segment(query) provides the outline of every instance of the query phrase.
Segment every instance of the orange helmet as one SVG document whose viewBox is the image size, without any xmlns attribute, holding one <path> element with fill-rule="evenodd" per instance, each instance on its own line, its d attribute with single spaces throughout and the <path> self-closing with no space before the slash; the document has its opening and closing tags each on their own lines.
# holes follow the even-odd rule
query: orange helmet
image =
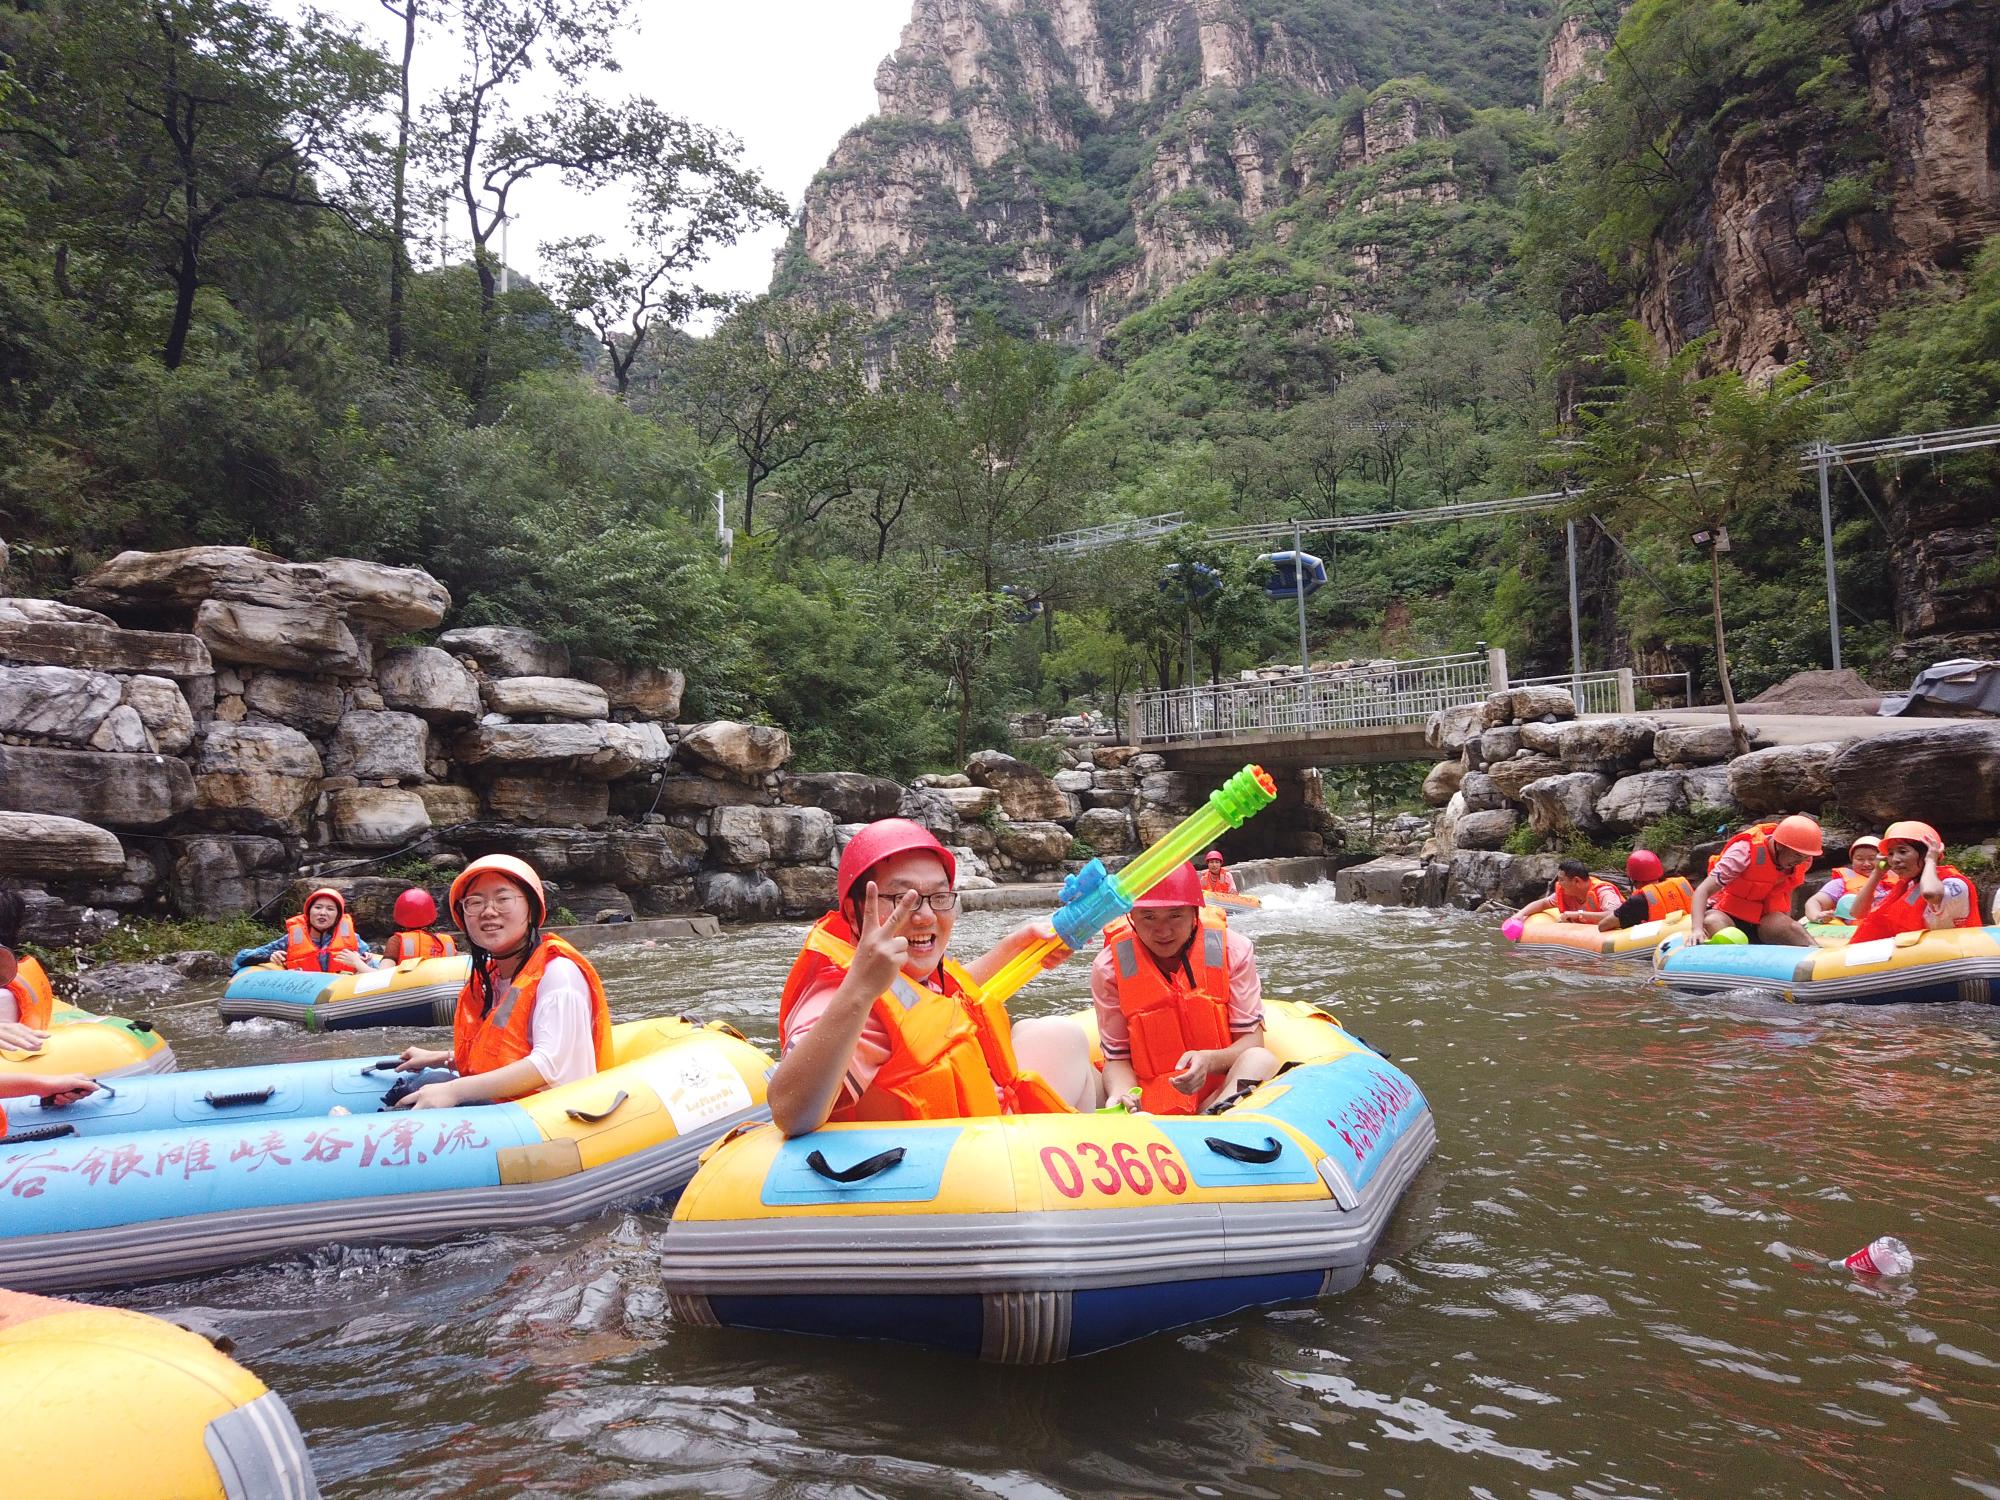
<svg viewBox="0 0 2000 1500">
<path fill-rule="evenodd" d="M 1192 864 L 1183 862 L 1134 901 L 1134 908 L 1164 908 L 1186 906 L 1200 907 L 1205 903 L 1206 895 L 1201 886 L 1199 874 Z"/>
<path fill-rule="evenodd" d="M 1941 835 L 1930 825 L 1920 821 L 1906 820 L 1891 824 L 1886 830 L 1882 840 L 1884 844 L 1900 841 L 1927 847 L 1934 853 L 1942 852 L 1944 845 Z"/>
<path fill-rule="evenodd" d="M 336 904 L 340 916 L 347 916 L 347 903 L 342 893 L 330 887 L 321 887 L 310 892 L 301 906 L 301 914 L 308 913 L 313 903 L 322 898 L 330 899 Z"/>
<path fill-rule="evenodd" d="M 517 857 L 504 854 L 491 854 L 474 859 L 459 873 L 450 886 L 447 903 L 453 922 L 464 931 L 460 910 L 465 892 L 480 875 L 491 873 L 503 875 L 521 887 L 529 897 L 533 909 L 532 924 L 539 927 L 547 919 L 546 895 L 541 879 L 532 866 Z"/>
<path fill-rule="evenodd" d="M 1822 830 L 1816 820 L 1806 815 L 1788 815 L 1778 822 L 1772 836 L 1774 842 L 1792 851 L 1817 857 L 1823 852 Z"/>
</svg>

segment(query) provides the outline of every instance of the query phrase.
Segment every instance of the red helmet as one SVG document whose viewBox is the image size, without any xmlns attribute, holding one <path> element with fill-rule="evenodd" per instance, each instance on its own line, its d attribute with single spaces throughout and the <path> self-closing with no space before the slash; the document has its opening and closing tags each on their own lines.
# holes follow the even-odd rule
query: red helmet
<svg viewBox="0 0 2000 1500">
<path fill-rule="evenodd" d="M 1224 863 L 1224 856 L 1219 849 L 1210 849 L 1204 857 L 1204 863 Z"/>
<path fill-rule="evenodd" d="M 1199 907 L 1204 904 L 1206 897 L 1200 882 L 1200 875 L 1191 863 L 1183 863 L 1134 901 L 1134 908 L 1166 908 L 1188 906 Z"/>
<path fill-rule="evenodd" d="M 948 880 L 956 886 L 956 858 L 927 828 L 907 818 L 888 818 L 869 824 L 853 835 L 842 851 L 837 870 L 837 906 L 845 908 L 851 891 L 876 865 L 897 854 L 913 851 L 928 852 L 937 857 L 943 866 Z"/>
<path fill-rule="evenodd" d="M 428 891 L 421 888 L 411 888 L 400 894 L 395 901 L 393 912 L 394 920 L 399 928 L 408 929 L 424 928 L 433 924 L 437 918 L 437 909 L 434 899 Z"/>
<path fill-rule="evenodd" d="M 1663 864 L 1657 855 L 1646 849 L 1635 849 L 1628 857 L 1625 868 L 1628 879 L 1635 885 L 1644 885 L 1659 881 L 1664 875 Z"/>
</svg>

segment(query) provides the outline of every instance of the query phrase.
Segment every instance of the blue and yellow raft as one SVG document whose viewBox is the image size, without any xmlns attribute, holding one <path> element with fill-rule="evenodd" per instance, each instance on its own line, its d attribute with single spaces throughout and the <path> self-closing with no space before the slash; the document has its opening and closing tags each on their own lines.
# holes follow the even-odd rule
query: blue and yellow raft
<svg viewBox="0 0 2000 1500">
<path fill-rule="evenodd" d="M 1308 1299 L 1357 1284 L 1400 1199 L 1436 1145 L 1432 1114 L 1415 1081 L 1311 1006 L 1267 1001 L 1266 1045 L 1299 1063 L 1217 1116 L 1039 1115 L 938 1122 L 834 1125 L 789 1141 L 768 1124 L 736 1135 L 711 1155 L 682 1196 L 662 1250 L 662 1278 L 678 1316 L 696 1323 L 920 1343 L 1009 1363 L 1054 1362 L 1258 1305 Z"/>
<path fill-rule="evenodd" d="M 406 960 L 392 967 L 353 973 L 327 973 L 311 970 L 289 970 L 280 965 L 257 965 L 234 974 L 218 1003 L 225 1022 L 264 1017 L 289 1021 L 315 1031 L 377 1027 L 445 1026 L 452 1022 L 457 1000 L 470 975 L 470 957 L 460 956 Z"/>
<path fill-rule="evenodd" d="M 1764 990 L 1794 1002 L 1879 1004 L 1933 1002 L 2000 1003 L 2000 926 L 1904 933 L 1859 944 L 1849 941 L 1813 948 L 1752 944 L 1738 946 L 1665 944 L 1655 959 L 1655 982 L 1694 993 Z"/>
<path fill-rule="evenodd" d="M 0 1284 L 41 1290 L 111 1285 L 210 1269 L 332 1243 L 416 1242 L 466 1232 L 566 1221 L 673 1192 L 689 1179 L 702 1151 L 730 1129 L 767 1117 L 763 1092 L 772 1061 L 729 1028 L 665 1018 L 614 1026 L 614 1065 L 592 1077 L 507 1104 L 414 1112 L 376 1112 L 393 1073 L 381 1060 L 347 1059 L 193 1072 L 119 1085 L 114 1092 L 54 1110 L 27 1103 L 9 1107 L 11 1134 L 0 1142 Z"/>
<path fill-rule="evenodd" d="M 148 1022 L 103 1016 L 60 1002 L 53 1009 L 47 1038 L 32 1050 L 0 1050 L 0 1077 L 33 1073 L 81 1073 L 97 1079 L 128 1079 L 173 1072 L 177 1064 L 169 1043 Z M 10 1116 L 26 1107 L 24 1101 L 9 1102 Z"/>
</svg>

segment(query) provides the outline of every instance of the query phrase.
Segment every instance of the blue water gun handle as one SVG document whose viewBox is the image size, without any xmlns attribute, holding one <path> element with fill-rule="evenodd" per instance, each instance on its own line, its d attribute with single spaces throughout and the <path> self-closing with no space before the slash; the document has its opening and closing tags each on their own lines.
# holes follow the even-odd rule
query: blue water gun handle
<svg viewBox="0 0 2000 1500">
<path fill-rule="evenodd" d="M 1110 875 L 1100 860 L 1093 859 L 1084 868 L 1065 880 L 1059 907 L 1050 915 L 1049 924 L 1068 947 L 1074 950 L 1081 948 L 1109 923 L 1125 915 L 1132 909 L 1133 900 Z"/>
</svg>

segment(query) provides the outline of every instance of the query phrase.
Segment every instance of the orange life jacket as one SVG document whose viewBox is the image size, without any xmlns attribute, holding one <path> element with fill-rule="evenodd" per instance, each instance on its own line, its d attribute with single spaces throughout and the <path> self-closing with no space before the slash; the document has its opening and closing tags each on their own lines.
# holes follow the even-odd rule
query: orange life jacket
<svg viewBox="0 0 2000 1500">
<path fill-rule="evenodd" d="M 1583 901 L 1573 906 L 1568 900 L 1559 881 L 1553 890 L 1557 913 L 1576 911 L 1596 912 L 1601 915 L 1614 911 L 1624 898 L 1615 886 L 1607 881 L 1591 876 L 1587 893 Z M 1611 904 L 1605 905 L 1605 899 L 1608 892 Z"/>
<path fill-rule="evenodd" d="M 1789 910 L 1789 896 L 1804 882 L 1811 860 L 1803 860 L 1788 873 L 1780 870 L 1775 859 L 1775 845 L 1771 837 L 1778 824 L 1766 821 L 1736 833 L 1710 862 L 1711 872 L 1728 850 L 1739 844 L 1748 844 L 1751 853 L 1749 867 L 1714 893 L 1711 904 L 1731 917 L 1754 924 L 1779 907 L 1774 898 L 1785 896 L 1784 909 Z"/>
<path fill-rule="evenodd" d="M 1103 937 L 1116 965 L 1119 1007 L 1127 1023 L 1133 1069 L 1140 1082 L 1142 1107 L 1154 1114 L 1193 1114 L 1214 1080 L 1195 1095 L 1183 1093 L 1171 1083 L 1182 1056 L 1190 1050 L 1211 1050 L 1230 1046 L 1229 1014 L 1230 974 L 1225 918 L 1204 907 L 1198 912 L 1199 928 L 1181 959 L 1181 971 L 1170 975 L 1139 939 L 1128 917 L 1109 924 Z"/>
<path fill-rule="evenodd" d="M 285 966 L 292 970 L 314 970 L 332 972 L 332 957 L 339 952 L 359 956 L 359 944 L 351 918 L 343 912 L 324 947 L 317 942 L 303 914 L 293 916 L 286 921 Z"/>
<path fill-rule="evenodd" d="M 572 961 L 583 974 L 591 995 L 591 1034 L 598 1070 L 612 1066 L 611 1023 L 607 1001 L 600 977 L 578 950 L 557 935 L 545 934 L 513 979 L 506 992 L 488 1009 L 483 1008 L 483 989 L 476 973 L 460 992 L 453 1024 L 453 1067 L 462 1076 L 491 1072 L 528 1057 L 532 1051 L 532 1021 L 538 985 L 549 962 L 558 956 Z M 539 1091 L 538 1086 L 508 1097 L 520 1097 Z"/>
<path fill-rule="evenodd" d="M 955 961 L 944 959 L 938 971 L 942 992 L 923 987 L 900 974 L 874 1003 L 871 1014 L 882 1023 L 890 1038 L 891 1052 L 858 1100 L 838 1105 L 828 1116 L 831 1121 L 945 1119 L 1014 1114 L 1070 1112 L 1070 1105 L 1036 1074 L 1020 1069 L 1014 1055 L 1005 1003 L 987 1000 L 970 977 Z M 854 958 L 854 934 L 847 920 L 837 911 L 816 922 L 787 976 L 780 999 L 779 1028 L 783 1036 L 796 1005 L 806 994 L 838 981 Z"/>
<path fill-rule="evenodd" d="M 1200 878 L 1202 890 L 1235 895 L 1236 891 L 1232 876 L 1225 868 L 1212 876 L 1204 870 Z"/>
<path fill-rule="evenodd" d="M 1905 881 L 1884 881 L 1876 905 L 1859 920 L 1849 943 L 1862 943 L 1908 931 L 1926 930 L 1925 903 L 1920 890 L 1920 877 Z M 1956 879 L 1965 883 L 1969 899 L 1966 913 L 1954 922 L 1955 927 L 1978 927 L 1982 925 L 1978 891 L 1971 881 L 1955 868 L 1940 863 L 1937 868 L 1940 879 Z"/>
<path fill-rule="evenodd" d="M 1641 887 L 1635 894 L 1645 897 L 1647 905 L 1646 920 L 1656 921 L 1678 912 L 1690 912 L 1692 908 L 1693 885 L 1686 877 L 1673 876 Z"/>
<path fill-rule="evenodd" d="M 48 976 L 38 960 L 29 955 L 17 955 L 17 974 L 7 987 L 15 998 L 20 1024 L 40 1030 L 46 1030 L 50 1027 L 55 998 Z"/>
<path fill-rule="evenodd" d="M 457 950 L 453 939 L 448 935 L 440 935 L 424 929 L 397 930 L 384 944 L 383 953 L 393 962 L 400 962 L 410 959 L 426 959 L 456 955 Z"/>
</svg>

